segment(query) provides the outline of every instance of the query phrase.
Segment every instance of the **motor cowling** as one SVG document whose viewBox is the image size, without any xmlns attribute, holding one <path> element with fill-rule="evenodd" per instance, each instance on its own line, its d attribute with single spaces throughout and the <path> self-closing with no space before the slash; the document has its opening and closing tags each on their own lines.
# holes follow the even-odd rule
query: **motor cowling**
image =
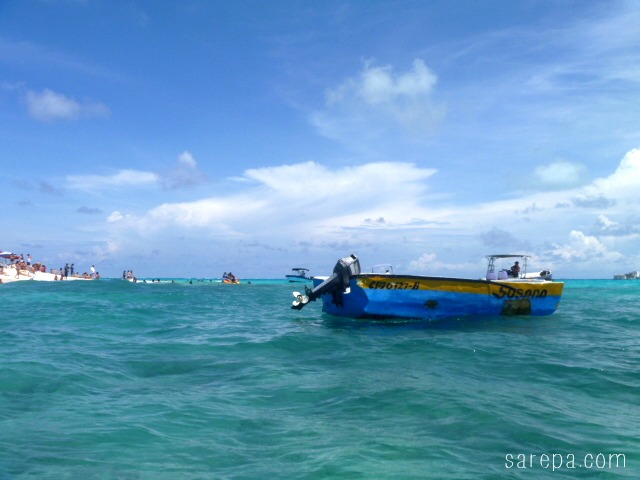
<svg viewBox="0 0 640 480">
<path fill-rule="evenodd" d="M 359 259 L 355 255 L 351 255 L 343 258 L 338 261 L 333 270 L 333 273 L 339 275 L 341 278 L 341 282 L 343 289 L 348 287 L 350 282 L 350 278 L 354 276 L 359 275 L 361 271 Z"/>
<path fill-rule="evenodd" d="M 303 295 L 297 292 L 293 292 L 296 298 L 293 302 L 291 308 L 299 310 L 303 308 L 309 301 L 314 301 L 322 295 L 331 292 L 348 292 L 351 278 L 361 273 L 360 264 L 358 258 L 353 254 L 349 256 L 339 259 L 333 270 L 333 274 L 323 282 L 317 286 L 312 290 L 305 286 L 305 294 Z"/>
</svg>

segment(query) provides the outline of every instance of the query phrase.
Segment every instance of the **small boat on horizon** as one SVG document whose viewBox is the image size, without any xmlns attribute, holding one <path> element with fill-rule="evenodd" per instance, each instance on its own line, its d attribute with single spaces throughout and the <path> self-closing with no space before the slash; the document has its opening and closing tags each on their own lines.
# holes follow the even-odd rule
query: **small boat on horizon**
<svg viewBox="0 0 640 480">
<path fill-rule="evenodd" d="M 565 283 L 550 280 L 551 272 L 542 276 L 543 271 L 532 277 L 522 268 L 496 270 L 496 260 L 506 258 L 518 258 L 514 266 L 518 268 L 521 260 L 526 268 L 527 255 L 488 255 L 489 263 L 485 278 L 473 279 L 395 274 L 391 273 L 362 273 L 359 260 L 355 255 L 340 259 L 335 266 L 332 275 L 328 277 L 313 277 L 313 289 L 305 286 L 305 293 L 293 292 L 295 299 L 291 308 L 299 310 L 312 300 L 322 299 L 324 312 L 338 317 L 359 318 L 398 318 L 431 320 L 463 316 L 522 315 L 550 315 L 558 308 Z"/>
<path fill-rule="evenodd" d="M 310 282 L 313 280 L 313 276 L 308 275 L 309 269 L 301 267 L 296 267 L 291 270 L 296 273 L 285 275 L 285 276 L 289 281 L 293 283 L 298 282 Z"/>
<path fill-rule="evenodd" d="M 640 279 L 640 271 L 633 271 L 623 274 L 614 274 L 613 279 L 616 280 Z"/>
</svg>

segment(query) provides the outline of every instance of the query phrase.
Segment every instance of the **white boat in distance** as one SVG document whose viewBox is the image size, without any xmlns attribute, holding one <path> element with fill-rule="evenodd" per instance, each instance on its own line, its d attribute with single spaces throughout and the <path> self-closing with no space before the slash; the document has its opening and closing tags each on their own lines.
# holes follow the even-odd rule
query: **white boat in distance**
<svg viewBox="0 0 640 480">
<path fill-rule="evenodd" d="M 285 276 L 290 282 L 311 282 L 313 279 L 313 277 L 308 275 L 309 269 L 300 267 L 296 267 L 291 270 L 296 273 L 292 274 L 289 274 Z"/>
</svg>

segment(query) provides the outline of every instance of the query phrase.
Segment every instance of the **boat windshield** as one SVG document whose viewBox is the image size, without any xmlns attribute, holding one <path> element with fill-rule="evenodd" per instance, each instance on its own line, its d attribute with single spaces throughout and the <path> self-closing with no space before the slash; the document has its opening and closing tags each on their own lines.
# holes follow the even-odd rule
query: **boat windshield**
<svg viewBox="0 0 640 480">
<path fill-rule="evenodd" d="M 393 268 L 391 264 L 379 264 L 371 267 L 371 273 L 386 274 L 393 274 Z"/>
</svg>

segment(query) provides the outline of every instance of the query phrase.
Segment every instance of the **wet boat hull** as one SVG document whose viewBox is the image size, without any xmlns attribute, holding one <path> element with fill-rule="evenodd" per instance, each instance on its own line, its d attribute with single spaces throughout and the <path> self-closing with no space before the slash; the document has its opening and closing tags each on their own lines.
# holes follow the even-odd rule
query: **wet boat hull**
<svg viewBox="0 0 640 480">
<path fill-rule="evenodd" d="M 292 275 L 286 275 L 287 280 L 291 283 L 307 283 L 312 281 L 313 279 L 309 277 L 304 276 Z"/>
<path fill-rule="evenodd" d="M 329 292 L 322 295 L 323 311 L 334 316 L 356 318 L 401 318 L 436 319 L 475 315 L 549 315 L 555 311 L 560 301 L 564 283 L 539 280 L 516 279 L 495 281 L 437 277 L 360 274 L 350 279 L 348 292 L 336 291 Z M 323 280 L 314 278 L 314 287 Z"/>
</svg>

